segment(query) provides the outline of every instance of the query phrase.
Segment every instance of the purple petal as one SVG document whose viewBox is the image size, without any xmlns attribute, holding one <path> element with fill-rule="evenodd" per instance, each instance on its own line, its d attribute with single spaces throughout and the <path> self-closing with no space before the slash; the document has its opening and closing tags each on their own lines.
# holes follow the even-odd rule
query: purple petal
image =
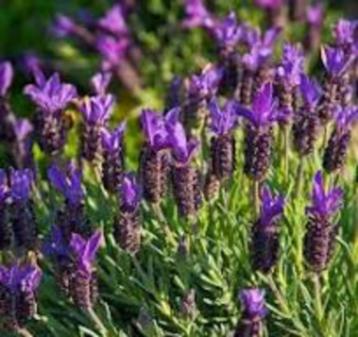
<svg viewBox="0 0 358 337">
<path fill-rule="evenodd" d="M 126 174 L 123 179 L 123 181 L 121 187 L 121 196 L 122 206 L 127 210 L 132 211 L 136 209 L 139 205 L 141 194 L 140 187 L 137 182 L 136 177 L 132 174 Z"/>
<path fill-rule="evenodd" d="M 124 14 L 123 10 L 120 4 L 116 4 L 118 5 L 115 5 L 106 12 L 105 16 L 98 21 L 98 23 L 99 27 L 115 35 L 126 35 L 129 33 Z"/>
<path fill-rule="evenodd" d="M 265 291 L 257 288 L 251 288 L 247 289 L 243 289 L 240 293 L 240 297 L 242 304 L 244 312 L 248 314 L 251 317 L 261 317 L 261 318 L 265 317 L 267 313 L 267 309 L 265 307 Z"/>
<path fill-rule="evenodd" d="M 321 26 L 323 22 L 325 13 L 324 12 L 324 7 L 322 3 L 317 3 L 316 5 L 312 5 L 307 8 L 306 13 L 307 22 L 311 25 L 316 26 Z"/>
<path fill-rule="evenodd" d="M 315 107 L 318 103 L 321 96 L 322 92 L 316 80 L 310 80 L 308 76 L 304 74 L 301 74 L 300 85 L 300 89 L 304 102 L 310 107 Z"/>
<path fill-rule="evenodd" d="M 89 239 L 86 245 L 85 253 L 84 254 L 83 258 L 90 262 L 93 262 L 95 258 L 96 253 L 99 248 L 103 243 L 103 235 L 101 231 L 99 230 L 97 230 Z"/>
<path fill-rule="evenodd" d="M 102 72 L 95 74 L 91 79 L 91 85 L 96 95 L 105 95 L 106 93 L 107 88 L 109 85 L 111 80 L 112 74 L 109 72 Z"/>
<path fill-rule="evenodd" d="M 256 5 L 265 9 L 276 9 L 281 7 L 282 5 L 283 7 L 283 0 L 255 0 L 255 3 Z"/>
<path fill-rule="evenodd" d="M 0 96 L 3 97 L 7 94 L 12 82 L 13 78 L 13 70 L 12 66 L 10 62 L 4 62 L 0 63 Z"/>
<path fill-rule="evenodd" d="M 34 176 L 32 170 L 28 169 L 19 170 L 11 169 L 10 172 L 10 183 L 11 195 L 13 199 L 21 201 L 26 201 L 29 199 L 32 187 L 34 180 Z"/>
</svg>

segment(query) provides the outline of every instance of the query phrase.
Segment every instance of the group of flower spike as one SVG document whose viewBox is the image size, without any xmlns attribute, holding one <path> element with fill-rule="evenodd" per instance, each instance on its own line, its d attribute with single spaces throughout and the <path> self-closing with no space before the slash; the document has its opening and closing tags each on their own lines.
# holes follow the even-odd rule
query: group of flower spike
<svg viewBox="0 0 358 337">
<path fill-rule="evenodd" d="M 357 108 L 353 103 L 358 44 L 356 23 L 340 19 L 334 28 L 334 44 L 322 47 L 321 57 L 325 73 L 322 88 L 304 72 L 304 56 L 299 45 L 284 43 L 281 61 L 275 64 L 272 57 L 273 50 L 281 29 L 273 28 L 263 33 L 247 24 L 238 24 L 234 12 L 223 19 L 215 18 L 208 12 L 200 1 L 190 1 L 187 10 L 188 17 L 183 24 L 203 26 L 208 29 L 217 46 L 218 54 L 217 63 L 208 65 L 200 74 L 193 75 L 185 81 L 174 79 L 163 115 L 147 108 L 141 112 L 140 123 L 145 139 L 141 153 L 138 174 L 125 172 L 123 135 L 126 127 L 124 122 L 114 129 L 109 129 L 109 121 L 115 98 L 106 91 L 112 77 L 106 72 L 97 73 L 91 80 L 92 96 L 80 97 L 73 85 L 61 82 L 58 73 L 47 78 L 39 67 L 33 68 L 34 84 L 26 85 L 24 92 L 36 106 L 33 121 L 16 118 L 11 110 L 8 95 L 13 76 L 12 65 L 7 62 L 0 63 L 0 136 L 5 145 L 14 168 L 0 170 L 0 250 L 13 250 L 18 258 L 12 265 L 0 267 L 0 311 L 5 328 L 15 330 L 21 328 L 36 312 L 36 295 L 42 273 L 36 263 L 26 258 L 28 251 L 41 251 L 53 260 L 59 285 L 78 307 L 86 311 L 92 309 L 98 294 L 94 263 L 95 255 L 103 240 L 102 233 L 92 227 L 85 210 L 85 191 L 82 185 L 82 163 L 87 162 L 100 172 L 103 186 L 111 194 L 118 195 L 118 212 L 113 224 L 113 234 L 119 246 L 130 254 L 137 254 L 141 244 L 141 229 L 140 206 L 143 199 L 158 209 L 167 195 L 169 182 L 180 216 L 191 223 L 195 221 L 204 196 L 209 200 L 214 199 L 220 187 L 225 189 L 235 170 L 236 146 L 235 130 L 241 125 L 244 131 L 244 172 L 259 190 L 259 211 L 252 227 L 251 250 L 253 269 L 266 274 L 273 270 L 279 255 L 279 220 L 284 211 L 285 199 L 281 196 L 273 194 L 265 183 L 270 167 L 275 125 L 283 133 L 291 130 L 293 148 L 302 161 L 314 151 L 320 130 L 331 128 L 332 132 L 325 148 L 322 163 L 325 173 L 336 173 L 344 164 L 352 125 L 358 116 Z M 308 266 L 314 273 L 319 273 L 326 268 L 332 256 L 338 226 L 333 219 L 342 204 L 342 191 L 338 188 L 326 189 L 321 171 L 314 176 L 311 203 L 307 208 L 307 229 L 304 241 L 304 255 Z M 42 246 L 39 242 L 33 202 L 35 181 L 40 177 L 31 154 L 35 141 L 52 162 L 48 170 L 48 181 L 63 197 L 62 207 L 58 210 L 50 235 Z M 252 288 L 241 291 L 243 309 L 242 316 L 237 326 L 235 336 L 259 336 L 266 313 L 263 289 Z M 83 121 L 80 133 L 81 145 L 78 164 L 59 165 L 70 127 L 66 122 L 65 112 L 71 103 L 81 112 Z M 209 146 L 209 160 L 198 161 L 200 150 Z"/>
</svg>

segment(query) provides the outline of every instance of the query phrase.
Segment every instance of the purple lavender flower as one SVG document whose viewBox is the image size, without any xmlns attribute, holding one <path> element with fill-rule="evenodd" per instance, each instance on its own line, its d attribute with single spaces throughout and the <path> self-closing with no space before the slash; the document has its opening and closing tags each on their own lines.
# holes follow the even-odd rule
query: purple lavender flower
<svg viewBox="0 0 358 337">
<path fill-rule="evenodd" d="M 53 25 L 52 28 L 53 33 L 58 37 L 67 37 L 71 35 L 75 32 L 76 28 L 76 23 L 68 16 L 61 14 L 57 14 Z"/>
<path fill-rule="evenodd" d="M 342 49 L 338 48 L 331 47 L 325 46 L 327 47 L 322 47 L 321 52 L 321 56 L 322 62 L 328 74 L 333 77 L 339 77 L 343 75 L 347 70 L 352 63 L 353 58 L 346 55 Z"/>
<path fill-rule="evenodd" d="M 12 66 L 10 62 L 1 62 L 0 65 L 0 97 L 5 97 L 7 94 L 12 82 L 13 78 L 13 70 Z"/>
<path fill-rule="evenodd" d="M 102 29 L 116 36 L 128 35 L 129 32 L 128 29 L 124 15 L 123 10 L 120 4 L 116 4 L 118 5 L 115 5 L 107 11 L 103 17 L 98 20 L 98 26 Z"/>
<path fill-rule="evenodd" d="M 200 99 L 210 99 L 217 91 L 220 81 L 222 74 L 222 69 L 218 68 L 211 65 L 207 65 L 203 70 L 200 75 L 193 75 L 190 80 L 189 93 L 190 96 L 194 96 Z"/>
<path fill-rule="evenodd" d="M 358 110 L 357 106 L 353 106 L 349 107 L 338 107 L 335 114 L 335 127 L 331 134 L 326 148 L 324 154 L 323 161 L 323 165 L 324 169 L 328 172 L 333 172 L 337 171 L 343 167 L 346 159 L 349 142 L 351 138 L 351 127 L 356 120 L 358 120 Z"/>
<path fill-rule="evenodd" d="M 3 140 L 7 142 L 11 142 L 14 136 L 12 130 L 13 122 L 14 124 L 15 117 L 11 110 L 9 102 L 7 98 L 9 89 L 12 83 L 13 77 L 13 70 L 12 66 L 10 62 L 0 62 L 0 126 L 1 124 L 0 133 L 0 140 Z"/>
<path fill-rule="evenodd" d="M 238 113 L 249 121 L 249 123 L 246 128 L 245 141 L 245 158 L 244 171 L 248 176 L 257 181 L 263 180 L 267 173 L 271 161 L 272 133 L 271 128 L 273 123 L 277 120 L 277 104 L 273 97 L 273 88 L 271 83 L 266 83 L 254 98 L 251 111 L 241 106 Z"/>
<path fill-rule="evenodd" d="M 276 68 L 276 74 L 278 85 L 277 92 L 279 100 L 280 115 L 279 120 L 282 124 L 288 123 L 294 113 L 295 100 L 297 87 L 299 87 L 301 75 L 304 70 L 304 56 L 302 50 L 297 46 L 289 44 L 284 44 L 283 53 L 281 64 Z"/>
<path fill-rule="evenodd" d="M 74 260 L 74 268 L 72 276 L 70 280 L 70 293 L 73 300 L 78 307 L 84 310 L 90 310 L 95 303 L 95 300 L 93 290 L 94 290 L 93 286 L 98 283 L 94 271 L 94 265 L 96 254 L 103 241 L 103 236 L 102 232 L 98 230 L 90 238 L 86 239 L 80 235 L 73 233 L 69 246 Z"/>
<path fill-rule="evenodd" d="M 169 124 L 177 120 L 179 112 L 179 108 L 174 108 L 168 112 L 164 117 L 149 109 L 143 109 L 141 117 L 141 123 L 145 136 L 145 143 L 142 149 L 140 164 L 141 181 L 143 186 L 143 194 L 145 199 L 153 203 L 159 203 L 166 193 L 167 187 L 167 179 L 169 168 L 169 154 L 167 150 L 170 146 L 168 127 Z"/>
<path fill-rule="evenodd" d="M 101 96 L 105 96 L 109 85 L 112 78 L 112 74 L 108 72 L 99 72 L 94 75 L 91 79 L 91 86 L 95 94 Z"/>
<path fill-rule="evenodd" d="M 211 142 L 211 156 L 212 164 L 211 172 L 220 179 L 227 179 L 231 177 L 235 167 L 235 139 L 232 132 L 237 124 L 237 111 L 239 107 L 237 101 L 227 101 L 222 110 L 219 106 L 217 101 L 214 98 L 209 105 L 209 109 L 211 113 L 211 129 L 214 134 L 214 136 Z"/>
<path fill-rule="evenodd" d="M 307 7 L 306 11 L 307 31 L 305 39 L 305 48 L 307 51 L 312 50 L 317 50 L 321 44 L 321 33 L 323 25 L 325 13 L 322 3 L 318 3 Z"/>
<path fill-rule="evenodd" d="M 127 212 L 131 212 L 135 210 L 139 207 L 141 195 L 141 191 L 140 187 L 137 182 L 135 176 L 132 174 L 126 174 L 123 180 L 123 182 L 121 188 L 121 208 L 122 210 Z"/>
<path fill-rule="evenodd" d="M 347 83 L 346 79 L 348 74 L 347 72 L 355 58 L 350 55 L 346 55 L 344 51 L 340 48 L 330 47 L 322 47 L 321 52 L 321 59 L 326 71 L 326 74 L 323 86 L 323 95 L 319 109 L 319 114 L 322 124 L 325 124 L 332 119 L 337 104 L 345 102 L 346 90 L 350 91 L 349 82 Z"/>
<path fill-rule="evenodd" d="M 258 129 L 264 129 L 271 126 L 271 124 L 277 120 L 277 103 L 273 96 L 273 88 L 271 83 L 267 83 L 262 86 L 260 91 L 254 99 L 253 104 L 251 110 L 241 107 L 239 110 L 238 114 L 244 117 L 250 122 L 252 126 Z"/>
<path fill-rule="evenodd" d="M 58 73 L 54 73 L 46 82 L 26 85 L 24 89 L 24 93 L 29 96 L 32 101 L 46 114 L 54 114 L 64 110 L 69 104 L 72 101 L 77 97 L 77 93 L 76 89 L 73 85 L 65 83 L 61 83 L 60 78 Z"/>
<path fill-rule="evenodd" d="M 234 12 L 230 12 L 228 16 L 222 21 L 218 23 L 214 26 L 214 34 L 216 41 L 218 45 L 221 50 L 225 50 L 226 53 L 233 51 L 242 37 L 242 31 L 241 26 L 239 26 Z"/>
<path fill-rule="evenodd" d="M 216 94 L 223 75 L 223 69 L 208 64 L 199 75 L 193 75 L 190 79 L 188 92 L 185 104 L 184 103 L 183 114 L 184 122 L 186 126 L 196 129 L 200 129 L 205 122 L 207 115 L 207 111 L 206 106 L 208 101 Z"/>
<path fill-rule="evenodd" d="M 305 209 L 308 217 L 307 229 L 304 241 L 304 255 L 310 268 L 317 273 L 326 268 L 333 254 L 336 234 L 337 234 L 338 226 L 333 224 L 332 221 L 333 216 L 338 212 L 342 205 L 343 191 L 339 188 L 333 188 L 327 191 L 325 190 L 323 177 L 320 171 L 315 174 L 314 179 L 310 206 Z"/>
<path fill-rule="evenodd" d="M 270 65 L 270 60 L 272 55 L 274 43 L 275 43 L 281 31 L 281 28 L 273 28 L 268 30 L 262 35 L 259 30 L 246 25 L 243 29 L 243 39 L 249 48 L 248 52 L 243 55 L 242 58 L 243 71 L 241 81 L 240 100 L 243 105 L 248 107 L 251 105 L 253 98 L 259 90 L 262 84 L 272 80 L 272 73 Z"/>
<path fill-rule="evenodd" d="M 24 326 L 24 324 L 36 314 L 36 293 L 40 283 L 42 275 L 41 271 L 38 267 L 30 265 L 20 265 L 16 264 L 8 268 L 0 265 L 0 290 L 1 296 L 0 313 L 5 324 L 8 329 L 15 331 Z"/>
<path fill-rule="evenodd" d="M 37 225 L 31 197 L 31 193 L 34 182 L 34 174 L 32 170 L 28 169 L 18 170 L 10 169 L 9 180 L 11 203 L 10 205 L 11 209 L 11 222 L 13 230 L 15 242 L 18 248 L 23 249 L 32 250 L 36 248 L 37 244 Z"/>
<path fill-rule="evenodd" d="M 347 53 L 351 52 L 351 48 L 355 48 L 355 30 L 356 30 L 358 26 L 358 22 L 356 21 L 351 21 L 344 19 L 339 19 L 334 27 L 333 31 L 334 39 L 335 37 L 335 42 L 338 47 L 342 47 Z"/>
<path fill-rule="evenodd" d="M 11 169 L 10 172 L 10 179 L 11 197 L 14 201 L 27 202 L 30 197 L 30 195 L 34 181 L 34 176 L 32 170 L 28 169 L 21 170 L 17 170 Z"/>
<path fill-rule="evenodd" d="M 265 291 L 257 288 L 250 288 L 244 289 L 240 292 L 240 299 L 242 304 L 243 310 L 242 317 L 237 326 L 235 332 L 234 337 L 254 337 L 259 336 L 262 332 L 263 324 L 263 320 L 267 314 L 267 310 L 265 307 Z"/>
<path fill-rule="evenodd" d="M 321 27 L 324 19 L 325 12 L 322 3 L 317 3 L 317 4 L 309 6 L 306 11 L 306 19 L 309 25 L 319 27 Z"/>
<path fill-rule="evenodd" d="M 176 121 L 176 122 L 168 126 L 169 134 L 169 139 L 171 146 L 171 150 L 174 161 L 172 169 L 172 176 L 173 192 L 180 214 L 185 217 L 194 217 L 201 204 L 201 187 L 199 173 L 197 169 L 193 166 L 191 162 L 194 155 L 198 149 L 199 145 L 198 141 L 194 138 L 188 139 L 183 126 L 180 122 Z"/>
<path fill-rule="evenodd" d="M 55 274 L 56 280 L 58 284 L 67 296 L 71 295 L 70 294 L 70 285 L 72 277 L 73 277 L 74 263 L 69 245 L 69 239 L 67 239 L 63 236 L 61 227 L 56 226 L 52 226 L 50 233 L 43 245 L 43 253 L 47 256 L 51 258 L 54 264 L 55 270 Z"/>
<path fill-rule="evenodd" d="M 36 115 L 34 121 L 35 133 L 42 149 L 47 153 L 51 155 L 55 154 L 61 150 L 65 145 L 67 134 L 67 129 L 64 122 L 63 113 L 71 101 L 72 101 L 78 96 L 75 88 L 72 84 L 61 83 L 59 75 L 55 72 L 47 81 L 43 81 L 40 77 L 36 77 L 36 81 L 41 81 L 34 84 L 27 85 L 24 89 L 25 94 L 29 96 L 32 101 L 38 106 L 39 110 Z"/>
<path fill-rule="evenodd" d="M 108 120 L 113 108 L 114 102 L 114 98 L 112 95 L 108 94 L 103 96 L 94 96 L 89 98 L 85 98 L 81 105 L 80 110 L 82 113 L 85 121 L 82 136 L 82 154 L 85 159 L 91 162 L 98 162 L 101 160 L 102 152 L 102 142 L 101 138 L 102 132 Z"/>
<path fill-rule="evenodd" d="M 260 215 L 253 227 L 251 247 L 253 268 L 262 272 L 267 273 L 271 270 L 277 261 L 279 250 L 279 245 L 278 222 L 283 212 L 285 202 L 283 196 L 276 196 L 272 195 L 268 187 L 263 187 L 261 191 L 261 201 L 262 199 Z"/>
<path fill-rule="evenodd" d="M 295 149 L 302 157 L 312 153 L 319 129 L 320 124 L 317 109 L 320 99 L 322 93 L 318 83 L 314 80 L 309 79 L 308 75 L 302 74 L 300 82 L 300 92 L 304 103 L 300 110 L 295 114 L 293 126 L 292 130 L 293 134 L 293 144 Z"/>
<path fill-rule="evenodd" d="M 42 70 L 43 64 L 42 60 L 39 58 L 37 54 L 31 52 L 27 52 L 22 58 L 22 67 L 24 71 L 29 77 L 33 76 L 35 80 L 36 83 L 45 83 L 46 79 L 44 74 Z"/>
<path fill-rule="evenodd" d="M 102 167 L 102 181 L 105 187 L 108 191 L 113 193 L 117 191 L 121 184 L 124 168 L 124 159 L 123 136 L 126 127 L 126 123 L 122 122 L 116 129 L 111 132 L 107 130 L 102 131 L 103 164 Z"/>
<path fill-rule="evenodd" d="M 11 224 L 9 220 L 8 200 L 9 194 L 9 190 L 7 178 L 6 171 L 0 168 L 0 250 L 7 249 L 10 247 L 12 239 L 12 231 Z"/>
<path fill-rule="evenodd" d="M 13 125 L 13 130 L 14 138 L 10 145 L 10 151 L 13 163 L 14 163 L 15 167 L 20 168 L 20 169 L 33 167 L 32 146 L 32 139 L 33 127 L 31 123 L 28 119 L 17 119 Z"/>
<path fill-rule="evenodd" d="M 178 76 L 174 76 L 172 80 L 170 82 L 168 86 L 166 98 L 165 103 L 165 110 L 164 112 L 165 114 L 172 109 L 178 107 L 182 104 L 184 87 L 184 83 L 183 78 Z"/>
<path fill-rule="evenodd" d="M 108 35 L 102 34 L 97 37 L 96 43 L 96 47 L 99 52 L 102 56 L 103 59 L 102 64 L 102 69 L 110 70 L 118 66 L 125 57 L 127 52 L 130 45 L 130 41 L 126 38 L 121 38 L 115 37 Z"/>
<path fill-rule="evenodd" d="M 140 248 L 141 238 L 140 211 L 141 189 L 137 182 L 136 177 L 132 174 L 126 174 L 123 179 L 120 192 L 120 211 L 114 222 L 114 237 L 121 248 L 129 253 L 133 254 L 137 253 Z"/>
<path fill-rule="evenodd" d="M 73 232 L 75 232 L 88 237 L 92 233 L 85 214 L 84 203 L 84 192 L 81 183 L 82 174 L 80 170 L 76 168 L 72 162 L 67 165 L 64 171 L 54 165 L 48 169 L 48 177 L 51 183 L 64 197 L 65 201 L 63 206 L 58 210 L 56 218 L 56 225 L 60 228 L 65 239 L 69 241 Z"/>
<path fill-rule="evenodd" d="M 178 165 L 187 165 L 197 151 L 199 146 L 199 142 L 194 138 L 188 139 L 186 135 L 185 130 L 182 124 L 178 121 L 168 126 L 169 134 L 169 141 L 171 146 L 172 152 L 173 157 Z"/>
<path fill-rule="evenodd" d="M 182 23 L 183 27 L 188 28 L 202 27 L 210 29 L 214 26 L 215 20 L 212 15 L 207 9 L 204 4 L 202 0 L 185 0 L 184 4 L 186 17 Z"/>
<path fill-rule="evenodd" d="M 293 87 L 300 85 L 300 77 L 304 70 L 304 56 L 303 52 L 300 47 L 290 44 L 286 43 L 283 48 L 282 60 L 280 64 L 277 69 L 277 75 L 280 81 L 281 81 L 286 85 Z"/>
<path fill-rule="evenodd" d="M 79 204 L 83 202 L 84 194 L 81 184 L 81 179 L 82 175 L 81 171 L 76 168 L 73 162 L 72 162 L 67 165 L 66 171 L 62 171 L 58 166 L 54 165 L 49 168 L 48 173 L 48 177 L 51 183 L 64 197 L 67 203 L 75 205 Z"/>
<path fill-rule="evenodd" d="M 80 108 L 86 123 L 91 124 L 100 124 L 102 125 L 106 123 L 111 114 L 114 103 L 114 97 L 109 94 L 102 96 L 93 96 L 88 99 L 84 99 Z"/>
</svg>

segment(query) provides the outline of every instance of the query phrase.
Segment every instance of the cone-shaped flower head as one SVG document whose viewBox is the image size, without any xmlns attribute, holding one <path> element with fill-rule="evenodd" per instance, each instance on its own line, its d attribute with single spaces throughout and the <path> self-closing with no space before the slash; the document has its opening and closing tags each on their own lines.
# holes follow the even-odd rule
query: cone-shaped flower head
<svg viewBox="0 0 358 337">
<path fill-rule="evenodd" d="M 92 274 L 94 261 L 95 261 L 96 254 L 103 242 L 103 235 L 101 231 L 98 230 L 87 240 L 78 234 L 73 233 L 69 246 L 74 256 L 76 264 L 77 271 L 83 272 L 84 274 L 89 276 Z"/>
<path fill-rule="evenodd" d="M 238 23 L 236 18 L 236 14 L 234 12 L 230 12 L 228 16 L 222 21 L 217 23 L 214 27 L 214 32 L 215 38 L 219 47 L 223 49 L 232 49 L 236 47 L 240 40 L 242 36 L 242 31 L 241 27 Z"/>
<path fill-rule="evenodd" d="M 279 8 L 284 5 L 283 0 L 255 0 L 255 4 L 260 7 L 266 9 L 275 9 Z"/>
<path fill-rule="evenodd" d="M 277 69 L 277 75 L 280 81 L 286 85 L 291 86 L 289 87 L 294 87 L 300 84 L 300 77 L 303 72 L 304 64 L 304 55 L 302 50 L 297 46 L 288 43 L 284 45 L 282 59 L 281 63 Z"/>
<path fill-rule="evenodd" d="M 226 102 L 223 108 L 220 107 L 216 99 L 214 97 L 209 104 L 209 108 L 211 115 L 211 130 L 217 135 L 223 135 L 227 134 L 236 127 L 237 123 L 239 106 L 237 102 L 232 100 Z"/>
<path fill-rule="evenodd" d="M 265 306 L 265 291 L 261 289 L 255 288 L 251 288 L 247 289 L 243 289 L 240 293 L 240 298 L 243 308 L 244 316 L 251 319 L 256 318 L 261 319 L 265 317 L 267 313 L 267 310 Z"/>
<path fill-rule="evenodd" d="M 41 271 L 38 267 L 30 265 L 25 265 L 21 266 L 16 264 L 9 268 L 0 266 L 0 284 L 10 290 L 15 292 L 20 291 L 27 293 L 33 293 L 38 287 L 40 283 L 42 275 Z"/>
<path fill-rule="evenodd" d="M 315 217 L 319 219 L 328 219 L 335 215 L 342 205 L 343 191 L 339 188 L 333 188 L 327 191 L 325 189 L 323 177 L 321 171 L 318 171 L 314 178 L 313 187 L 311 197 L 311 205 L 306 208 L 306 212 L 310 215 Z"/>
<path fill-rule="evenodd" d="M 199 146 L 199 142 L 194 138 L 188 139 L 184 128 L 182 124 L 178 121 L 171 125 L 170 125 L 168 129 L 170 134 L 169 135 L 169 139 L 171 146 L 173 156 L 177 163 L 185 165 L 189 162 L 197 150 Z"/>
<path fill-rule="evenodd" d="M 80 170 L 76 168 L 72 162 L 67 165 L 66 171 L 62 171 L 58 166 L 54 165 L 48 169 L 48 177 L 51 183 L 65 198 L 71 205 L 76 205 L 82 202 L 84 194 L 81 184 L 81 179 L 82 175 Z"/>
<path fill-rule="evenodd" d="M 309 6 L 306 11 L 306 18 L 309 25 L 319 27 L 322 25 L 324 19 L 325 13 L 324 7 L 322 3 L 317 3 L 317 4 Z"/>
<path fill-rule="evenodd" d="M 109 153 L 117 153 L 121 150 L 123 142 L 123 138 L 124 132 L 126 128 L 126 122 L 121 122 L 118 127 L 112 131 L 112 132 L 106 129 L 102 131 L 102 144 L 104 151 L 108 152 Z"/>
<path fill-rule="evenodd" d="M 12 66 L 10 62 L 1 62 L 0 65 L 0 97 L 4 97 L 7 94 L 12 82 L 13 78 L 13 70 Z"/>
<path fill-rule="evenodd" d="M 281 29 L 276 27 L 268 30 L 262 35 L 261 35 L 260 31 L 256 29 L 249 26 L 245 26 L 243 34 L 243 39 L 249 47 L 249 52 L 245 53 L 242 58 L 242 62 L 245 67 L 246 68 L 252 71 L 255 71 L 268 61 L 271 57 L 273 50 L 274 45 L 278 37 L 281 32 Z"/>
<path fill-rule="evenodd" d="M 60 78 L 58 73 L 55 73 L 46 81 L 42 83 L 30 84 L 24 87 L 24 93 L 29 96 L 32 101 L 44 112 L 50 113 L 50 114 L 64 110 L 72 100 L 73 100 L 77 97 L 77 93 L 76 89 L 73 85 L 65 83 L 61 83 Z"/>
<path fill-rule="evenodd" d="M 200 27 L 209 28 L 213 27 L 215 21 L 211 14 L 205 6 L 202 0 L 185 0 L 184 3 L 186 16 L 182 23 L 184 28 L 191 28 Z"/>
<path fill-rule="evenodd" d="M 94 75 L 91 79 L 90 83 L 93 90 L 95 94 L 101 96 L 105 96 L 106 92 L 111 80 L 112 76 L 113 75 L 109 72 L 99 72 Z"/>
<path fill-rule="evenodd" d="M 273 96 L 273 88 L 271 83 L 265 83 L 255 97 L 252 105 L 252 109 L 247 109 L 241 106 L 237 113 L 245 118 L 257 129 L 269 127 L 271 124 L 277 120 L 277 103 Z"/>
<path fill-rule="evenodd" d="M 305 104 L 308 108 L 313 109 L 318 105 L 322 92 L 320 87 L 317 81 L 310 79 L 307 75 L 303 74 L 301 74 L 300 83 L 300 90 L 303 100 Z"/>
<path fill-rule="evenodd" d="M 121 202 L 121 207 L 124 211 L 133 212 L 138 208 L 140 202 L 141 196 L 141 189 L 134 174 L 126 174 L 123 179 L 120 192 Z"/>
<path fill-rule="evenodd" d="M 12 199 L 16 201 L 25 202 L 30 198 L 30 195 L 34 181 L 34 175 L 32 170 L 28 169 L 19 170 L 11 169 L 10 172 L 10 191 Z"/>
<path fill-rule="evenodd" d="M 334 25 L 333 34 L 335 39 L 336 45 L 344 47 L 348 46 L 348 47 L 352 46 L 357 43 L 355 36 L 355 30 L 357 29 L 358 25 L 358 21 L 351 21 L 344 19 L 339 19 L 335 26 Z"/>
<path fill-rule="evenodd" d="M 355 59 L 350 55 L 347 56 L 341 48 L 337 48 L 325 46 L 321 48 L 321 58 L 324 66 L 328 74 L 333 77 L 339 77 L 343 75 L 348 69 L 352 63 L 352 61 Z"/>
<path fill-rule="evenodd" d="M 193 75 L 190 80 L 189 93 L 192 96 L 196 97 L 200 99 L 210 99 L 216 93 L 219 84 L 222 77 L 222 69 L 209 65 L 204 69 L 200 75 Z"/>
<path fill-rule="evenodd" d="M 261 201 L 262 201 L 259 221 L 262 226 L 269 226 L 273 224 L 282 215 L 284 207 L 285 201 L 282 196 L 274 196 L 271 192 L 267 186 L 262 188 L 261 193 Z"/>
<path fill-rule="evenodd" d="M 116 4 L 106 12 L 104 16 L 98 20 L 98 26 L 102 29 L 115 35 L 119 36 L 128 34 L 128 29 L 124 15 L 123 9 L 120 4 Z"/>
<path fill-rule="evenodd" d="M 82 113 L 86 123 L 90 125 L 101 124 L 106 123 L 110 116 L 113 108 L 114 102 L 114 96 L 108 94 L 104 96 L 94 96 L 89 98 L 85 98 L 81 105 L 80 110 Z"/>
</svg>

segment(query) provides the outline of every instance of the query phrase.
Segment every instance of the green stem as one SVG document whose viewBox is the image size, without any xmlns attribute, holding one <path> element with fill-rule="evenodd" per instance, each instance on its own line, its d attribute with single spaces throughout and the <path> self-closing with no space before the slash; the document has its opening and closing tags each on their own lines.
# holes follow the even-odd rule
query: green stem
<svg viewBox="0 0 358 337">
<path fill-rule="evenodd" d="M 303 174 L 304 170 L 305 158 L 300 158 L 300 160 L 299 165 L 297 169 L 296 180 L 296 188 L 294 194 L 294 198 L 296 199 L 301 193 L 303 181 Z"/>
<path fill-rule="evenodd" d="M 319 322 L 321 322 L 323 317 L 323 310 L 321 294 L 321 287 L 320 283 L 319 274 L 314 274 L 312 279 L 314 286 L 315 303 L 315 307 L 317 315 Z"/>
<path fill-rule="evenodd" d="M 283 130 L 284 152 L 284 180 L 286 184 L 288 181 L 289 163 L 289 126 L 287 125 L 285 125 Z"/>
<path fill-rule="evenodd" d="M 255 220 L 259 217 L 260 211 L 260 204 L 259 187 L 260 183 L 254 179 L 252 189 L 253 202 L 254 206 L 254 210 Z"/>
<path fill-rule="evenodd" d="M 104 325 L 101 320 L 92 308 L 88 310 L 87 313 L 89 317 L 92 321 L 96 327 L 96 328 L 100 333 L 103 337 L 107 337 L 108 335 L 108 331 Z"/>
</svg>

